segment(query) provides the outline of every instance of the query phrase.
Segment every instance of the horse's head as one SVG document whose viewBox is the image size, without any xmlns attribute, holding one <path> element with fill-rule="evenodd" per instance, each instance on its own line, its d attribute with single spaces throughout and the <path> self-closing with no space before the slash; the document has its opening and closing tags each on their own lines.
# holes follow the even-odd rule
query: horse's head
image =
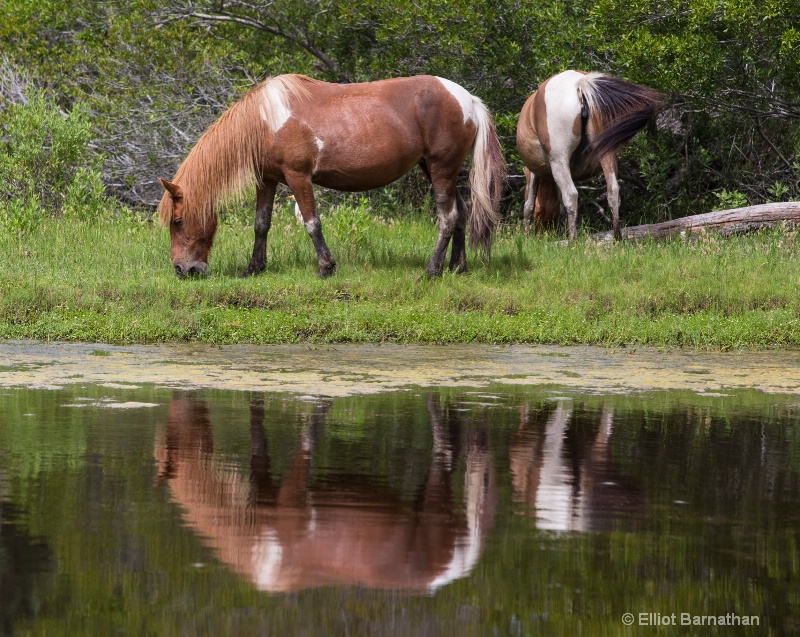
<svg viewBox="0 0 800 637">
<path fill-rule="evenodd" d="M 171 240 L 171 258 L 176 274 L 182 278 L 191 274 L 206 274 L 207 263 L 217 226 L 216 216 L 206 217 L 202 215 L 187 214 L 186 198 L 181 188 L 177 184 L 158 178 L 165 190 L 160 206 L 162 224 L 169 224 Z"/>
</svg>

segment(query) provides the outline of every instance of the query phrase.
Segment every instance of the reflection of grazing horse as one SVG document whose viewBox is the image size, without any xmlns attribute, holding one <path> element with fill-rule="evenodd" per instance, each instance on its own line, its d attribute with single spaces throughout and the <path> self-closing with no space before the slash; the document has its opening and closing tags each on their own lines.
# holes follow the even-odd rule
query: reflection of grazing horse
<svg viewBox="0 0 800 637">
<path fill-rule="evenodd" d="M 536 526 L 542 530 L 565 531 L 588 531 L 616 529 L 624 515 L 640 512 L 641 508 L 641 494 L 625 486 L 611 455 L 608 443 L 613 427 L 613 408 L 603 408 L 598 429 L 588 446 L 578 444 L 578 448 L 568 449 L 567 441 L 570 427 L 574 426 L 573 410 L 560 402 L 543 423 L 543 431 L 538 427 L 527 407 L 523 407 L 519 427 L 510 450 L 512 480 L 515 496 L 537 517 Z M 635 516 L 626 520 L 629 524 L 637 520 Z"/>
<path fill-rule="evenodd" d="M 645 126 L 654 114 L 661 100 L 661 95 L 652 89 L 596 73 L 588 74 L 576 71 L 565 71 L 544 81 L 523 106 L 517 128 L 517 147 L 525 167 L 526 182 L 524 212 L 525 223 L 529 225 L 532 217 L 545 227 L 554 224 L 560 212 L 560 200 L 567 212 L 569 239 L 574 241 L 577 231 L 578 193 L 573 181 L 590 178 L 602 170 L 606 181 L 608 202 L 611 209 L 614 238 L 620 239 L 619 216 L 619 188 L 617 180 L 617 151 Z"/>
<path fill-rule="evenodd" d="M 395 493 L 366 479 L 329 474 L 317 483 L 309 479 L 315 442 L 326 417 L 327 405 L 320 405 L 303 428 L 302 439 L 283 478 L 275 482 L 263 426 L 264 406 L 257 397 L 251 402 L 251 479 L 214 456 L 212 430 L 205 402 L 176 398 L 170 402 L 166 436 L 156 441 L 159 475 L 168 482 L 173 501 L 180 505 L 185 522 L 204 538 L 222 560 L 261 589 L 275 592 L 338 584 L 428 592 L 469 573 L 477 561 L 493 510 L 494 472 L 485 442 L 474 437 L 466 441 L 463 509 L 452 494 L 451 473 L 458 447 L 453 442 L 461 435 L 458 414 L 452 410 L 443 410 L 435 399 L 428 400 L 434 439 L 432 463 L 417 503 L 403 502 Z"/>
<path fill-rule="evenodd" d="M 170 226 L 172 261 L 178 276 L 205 272 L 217 224 L 215 209 L 219 202 L 249 181 L 257 184 L 255 238 L 252 260 L 243 275 L 258 273 L 266 268 L 266 244 L 277 185 L 282 182 L 291 189 L 317 254 L 320 277 L 332 274 L 337 266 L 323 238 L 311 184 L 344 191 L 359 191 L 382 187 L 396 180 L 419 164 L 431 183 L 438 213 L 439 237 L 426 271 L 429 276 L 441 275 L 446 251 L 452 236 L 451 270 L 460 272 L 466 269 L 465 230 L 469 216 L 471 244 L 490 250 L 506 166 L 490 115 L 482 101 L 448 79 L 422 76 L 352 84 L 331 84 L 294 74 L 270 78 L 249 92 L 205 132 L 178 170 L 172 182 L 160 180 L 166 191 L 159 206 L 161 222 Z M 470 177 L 472 216 L 456 189 L 456 179 L 466 157 L 472 151 Z"/>
</svg>

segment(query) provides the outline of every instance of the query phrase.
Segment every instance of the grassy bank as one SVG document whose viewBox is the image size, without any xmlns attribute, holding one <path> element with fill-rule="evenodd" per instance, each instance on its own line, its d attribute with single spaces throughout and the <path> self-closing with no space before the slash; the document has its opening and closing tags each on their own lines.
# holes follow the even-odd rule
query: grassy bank
<svg viewBox="0 0 800 637">
<path fill-rule="evenodd" d="M 361 207 L 343 207 L 323 218 L 325 232 L 340 269 L 331 279 L 319 280 L 311 241 L 286 208 L 278 211 L 268 245 L 268 272 L 243 281 L 235 275 L 247 265 L 252 247 L 252 229 L 235 221 L 221 227 L 205 279 L 177 280 L 170 265 L 168 232 L 149 223 L 122 221 L 91 224 L 66 220 L 49 220 L 23 239 L 0 233 L 0 338 L 32 338 L 112 342 L 116 343 L 192 340 L 220 343 L 350 342 L 379 341 L 417 342 L 578 343 L 736 348 L 800 345 L 800 275 L 797 232 L 779 229 L 741 237 L 598 245 L 585 237 L 567 247 L 554 235 L 524 236 L 517 226 L 501 230 L 490 260 L 470 252 L 469 273 L 430 281 L 421 278 L 435 239 L 435 225 L 428 219 L 394 221 L 377 218 Z"/>
</svg>

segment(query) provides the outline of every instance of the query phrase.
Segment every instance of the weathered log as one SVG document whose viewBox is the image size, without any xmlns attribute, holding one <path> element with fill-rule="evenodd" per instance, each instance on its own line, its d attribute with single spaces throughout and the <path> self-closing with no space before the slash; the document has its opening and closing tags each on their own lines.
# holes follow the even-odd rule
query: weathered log
<svg viewBox="0 0 800 637">
<path fill-rule="evenodd" d="M 626 227 L 622 229 L 622 238 L 632 240 L 646 238 L 660 239 L 678 235 L 684 236 L 709 231 L 725 234 L 737 234 L 760 228 L 773 226 L 785 222 L 793 224 L 800 224 L 800 202 L 785 202 L 781 203 L 772 203 L 711 212 L 676 219 L 660 223 Z M 611 241 L 612 232 L 594 233 L 591 238 L 602 241 Z"/>
</svg>

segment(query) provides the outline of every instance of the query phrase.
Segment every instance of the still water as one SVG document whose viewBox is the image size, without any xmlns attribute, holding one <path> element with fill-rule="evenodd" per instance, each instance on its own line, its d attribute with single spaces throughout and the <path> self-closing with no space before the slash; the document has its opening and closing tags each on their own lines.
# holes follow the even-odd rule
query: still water
<svg viewBox="0 0 800 637">
<path fill-rule="evenodd" d="M 548 387 L 500 386 L 414 390 L 316 400 L 279 393 L 80 384 L 54 389 L 0 388 L 0 635 L 729 635 L 786 635 L 800 633 L 800 398 L 745 390 L 707 395 L 679 391 L 608 395 Z"/>
</svg>

